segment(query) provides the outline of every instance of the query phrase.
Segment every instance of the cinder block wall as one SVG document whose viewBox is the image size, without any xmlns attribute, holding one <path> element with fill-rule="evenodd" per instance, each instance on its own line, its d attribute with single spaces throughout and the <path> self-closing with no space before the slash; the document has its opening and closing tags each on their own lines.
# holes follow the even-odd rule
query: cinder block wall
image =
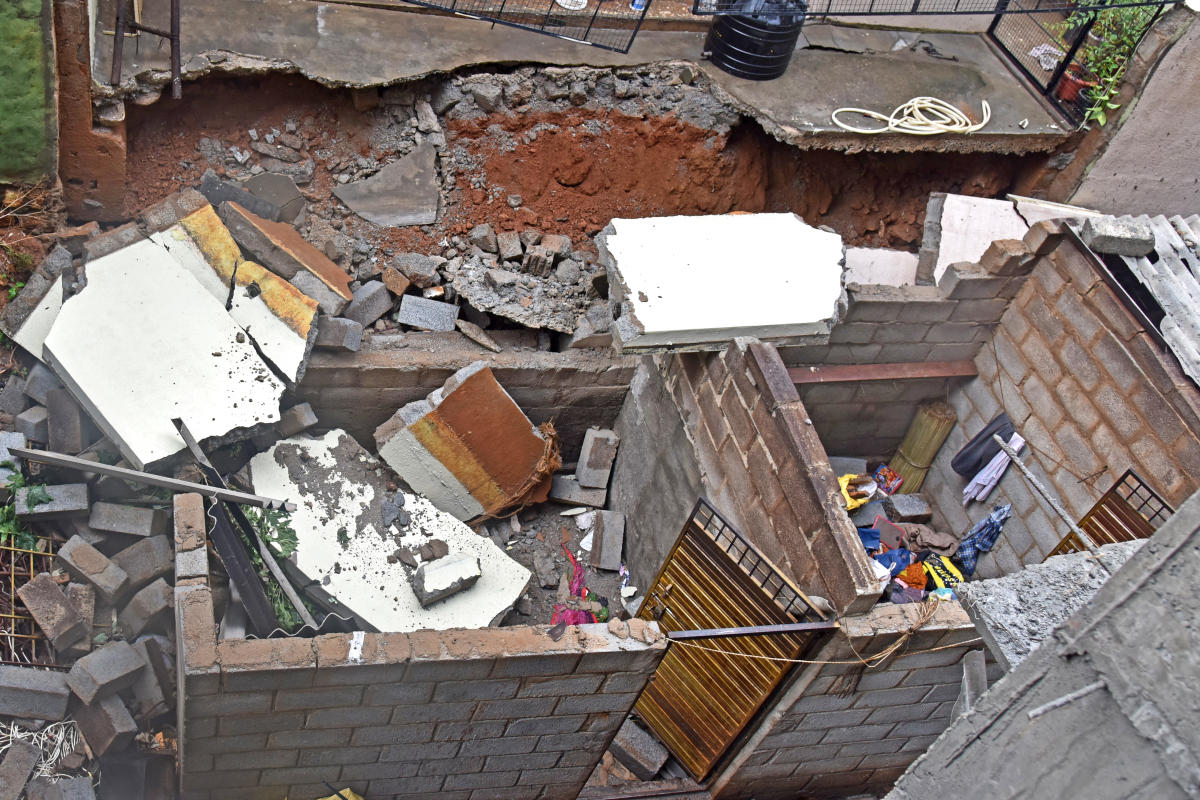
<svg viewBox="0 0 1200 800">
<path fill-rule="evenodd" d="M 963 510 L 960 493 L 967 481 L 948 468 L 952 456 L 1002 409 L 1033 448 L 1022 453 L 1036 475 L 1055 492 L 1077 521 L 1127 468 L 1133 468 L 1175 507 L 1200 486 L 1200 391 L 1182 373 L 1174 356 L 1160 348 L 1131 316 L 1074 243 L 1054 237 L 1043 244 L 1030 278 L 975 361 L 980 375 L 949 394 L 960 421 L 936 459 L 925 486 L 939 524 L 961 533 L 998 503 L 1013 503 L 1015 517 L 1008 522 L 994 551 L 980 560 L 977 574 L 988 578 L 1018 570 L 1022 564 L 1039 562 L 1067 534 L 1067 526 L 1032 491 L 1014 466 L 1010 468 L 986 504 L 973 503 Z"/>
<path fill-rule="evenodd" d="M 358 352 L 315 352 L 299 389 L 299 399 L 311 403 L 323 426 L 343 428 L 362 443 L 371 445 L 374 430 L 404 404 L 422 398 L 445 382 L 456 371 L 476 361 L 485 360 L 505 389 L 536 425 L 553 420 L 561 439 L 565 460 L 575 459 L 588 426 L 612 427 L 625 399 L 637 360 L 603 351 L 575 350 L 559 353 L 514 347 L 497 354 L 482 348 L 457 333 L 408 333 L 400 335 L 372 335 Z"/>
<path fill-rule="evenodd" d="M 951 724 L 951 710 L 962 682 L 961 660 L 969 650 L 983 648 L 966 613 L 956 604 L 941 604 L 933 617 L 909 637 L 897 654 L 873 669 L 858 663 L 858 653 L 865 657 L 883 652 L 919 621 L 920 606 L 883 604 L 862 615 L 842 619 L 843 631 L 808 659 L 830 662 L 797 668 L 803 670 L 741 752 L 713 784 L 720 800 L 843 796 L 886 791 L 904 770 Z M 1000 678 L 999 666 L 989 663 L 989 681 Z"/>
<path fill-rule="evenodd" d="M 1019 241 L 997 242 L 976 264 L 964 263 L 949 266 L 937 286 L 891 286 L 848 284 L 846 310 L 825 345 L 780 347 L 781 356 L 788 366 L 960 361 L 975 358 L 1025 281 L 1032 263 L 1023 259 Z M 907 379 L 903 380 L 800 385 L 800 395 L 828 452 L 837 455 L 889 456 L 900 443 L 919 405 L 932 399 L 944 399 L 949 390 L 961 383 L 961 379 Z"/>
<path fill-rule="evenodd" d="M 325 781 L 372 798 L 437 798 L 441 800 L 568 800 L 576 797 L 666 651 L 665 639 L 651 645 L 612 636 L 605 625 L 574 626 L 556 643 L 542 626 L 393 634 L 329 634 L 310 639 L 217 640 L 211 591 L 204 576 L 180 580 L 176 588 L 182 797 L 199 800 L 277 799 L 327 796 Z M 204 547 L 202 509 L 197 495 L 186 495 L 176 501 L 177 558 Z"/>
<path fill-rule="evenodd" d="M 680 353 L 652 362 L 659 374 L 653 377 L 647 361 L 633 390 L 637 406 L 621 416 L 622 447 L 618 454 L 612 503 L 629 516 L 627 541 L 655 559 L 635 566 L 635 576 L 647 586 L 677 535 L 700 490 L 729 521 L 805 591 L 827 597 L 841 613 L 868 609 L 879 595 L 870 578 L 870 569 L 853 526 L 839 505 L 837 485 L 822 444 L 775 348 L 750 339 L 738 339 L 721 353 Z M 636 510 L 657 503 L 680 513 L 677 517 L 640 518 Z M 655 430 L 669 430 L 675 447 L 660 454 L 663 444 L 651 436 Z M 661 466 L 647 474 L 640 469 L 647 463 L 660 464 L 666 458 L 685 464 L 677 469 Z M 651 420 L 652 430 L 639 431 L 639 420 Z"/>
</svg>

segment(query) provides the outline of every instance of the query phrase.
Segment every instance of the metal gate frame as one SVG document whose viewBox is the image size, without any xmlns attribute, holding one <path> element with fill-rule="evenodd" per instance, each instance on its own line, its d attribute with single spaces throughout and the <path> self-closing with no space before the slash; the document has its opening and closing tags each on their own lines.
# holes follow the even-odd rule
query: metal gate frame
<svg viewBox="0 0 1200 800">
<path fill-rule="evenodd" d="M 1174 513 L 1174 509 L 1133 470 L 1128 469 L 1079 521 L 1078 525 L 1096 545 L 1130 541 L 1149 538 Z M 1075 533 L 1068 533 L 1045 559 L 1067 553 L 1086 551 L 1086 547 Z"/>
<path fill-rule="evenodd" d="M 697 782 L 705 779 L 796 664 L 725 654 L 721 651 L 795 660 L 807 653 L 823 631 L 806 631 L 795 633 L 738 636 L 699 644 L 674 640 L 634 709 Z M 699 499 L 645 597 L 638 617 L 657 621 L 663 633 L 725 627 L 735 628 L 827 620 L 802 592 L 703 498 Z"/>
</svg>

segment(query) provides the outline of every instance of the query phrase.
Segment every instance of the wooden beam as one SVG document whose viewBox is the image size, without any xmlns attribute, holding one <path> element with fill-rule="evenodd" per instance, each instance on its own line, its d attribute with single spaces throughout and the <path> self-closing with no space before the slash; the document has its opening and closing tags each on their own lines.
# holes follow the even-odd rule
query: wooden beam
<svg viewBox="0 0 1200 800">
<path fill-rule="evenodd" d="M 975 376 L 977 371 L 973 360 L 955 361 L 841 365 L 816 365 L 788 368 L 790 379 L 797 385 L 821 383 L 897 380 L 931 379 Z"/>
</svg>

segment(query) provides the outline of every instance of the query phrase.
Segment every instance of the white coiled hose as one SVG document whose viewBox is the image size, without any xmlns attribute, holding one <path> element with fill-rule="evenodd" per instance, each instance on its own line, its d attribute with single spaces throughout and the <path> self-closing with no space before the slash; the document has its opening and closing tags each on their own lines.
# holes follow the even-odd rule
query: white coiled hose
<svg viewBox="0 0 1200 800">
<path fill-rule="evenodd" d="M 923 96 L 914 98 L 899 106 L 888 115 L 865 109 L 844 107 L 833 111 L 832 121 L 844 130 L 861 134 L 876 134 L 894 132 L 924 136 L 951 133 L 967 134 L 975 132 L 987 125 L 990 119 L 990 106 L 986 100 L 982 101 L 982 121 L 975 123 L 958 108 L 941 99 Z M 854 113 L 885 123 L 884 127 L 871 129 L 852 126 L 838 119 L 839 114 Z"/>
</svg>

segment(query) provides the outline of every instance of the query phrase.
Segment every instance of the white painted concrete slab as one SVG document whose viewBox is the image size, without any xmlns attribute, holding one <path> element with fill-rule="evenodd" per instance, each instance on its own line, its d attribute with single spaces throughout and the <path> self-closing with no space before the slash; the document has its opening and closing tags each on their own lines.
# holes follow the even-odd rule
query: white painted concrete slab
<svg viewBox="0 0 1200 800">
<path fill-rule="evenodd" d="M 141 469 L 186 447 L 170 420 L 181 417 L 200 440 L 224 436 L 234 430 L 278 421 L 283 385 L 258 356 L 237 325 L 215 298 L 159 245 L 145 239 L 87 264 L 88 287 L 65 302 L 45 339 L 45 358 L 75 397 L 135 467 Z"/>
<path fill-rule="evenodd" d="M 1027 224 L 1032 225 L 1039 221 L 1050 220 L 1094 217 L 1105 216 L 1102 212 L 1080 206 L 1053 202 L 1036 198 L 1032 198 L 1009 194 L 1008 199 L 1014 202 L 1017 211 Z"/>
<path fill-rule="evenodd" d="M 948 265 L 960 262 L 977 263 L 993 241 L 1004 239 L 1022 239 L 1029 227 L 1018 213 L 1011 201 L 946 194 L 941 220 L 940 243 L 934 273 L 935 283 L 940 280 Z"/>
<path fill-rule="evenodd" d="M 918 262 L 917 254 L 899 250 L 879 248 L 847 247 L 846 252 L 846 265 L 845 282 L 872 285 L 902 286 L 915 284 Z"/>
<path fill-rule="evenodd" d="M 61 274 L 54 281 L 35 309 L 29 315 L 22 326 L 13 335 L 13 340 L 32 355 L 44 361 L 43 346 L 46 338 L 62 306 L 63 287 Z"/>
<path fill-rule="evenodd" d="M 610 286 L 616 282 L 631 313 L 632 326 L 617 325 L 623 347 L 633 349 L 702 343 L 721 343 L 737 336 L 753 336 L 766 339 L 827 333 L 842 289 L 843 242 L 839 235 L 811 227 L 793 213 L 614 219 L 604 239 L 602 255 L 610 269 Z"/>
<path fill-rule="evenodd" d="M 406 493 L 403 509 L 411 519 L 403 531 L 381 530 L 382 518 L 377 512 L 389 473 L 343 431 L 334 429 L 320 438 L 298 437 L 282 441 L 249 463 L 254 492 L 269 492 L 298 504 L 290 520 L 300 542 L 293 558 L 295 567 L 380 632 L 403 632 L 426 629 L 478 628 L 496 624 L 523 593 L 531 573 L 503 552 L 489 537 L 481 536 L 422 496 Z M 421 607 L 409 583 L 412 569 L 399 562 L 389 563 L 387 557 L 403 546 L 415 551 L 431 539 L 439 539 L 448 545 L 449 554 L 478 558 L 482 575 L 474 585 L 425 609 Z M 276 458 L 276 452 L 291 447 L 300 448 L 304 469 L 290 471 L 285 462 L 291 457 Z"/>
</svg>

